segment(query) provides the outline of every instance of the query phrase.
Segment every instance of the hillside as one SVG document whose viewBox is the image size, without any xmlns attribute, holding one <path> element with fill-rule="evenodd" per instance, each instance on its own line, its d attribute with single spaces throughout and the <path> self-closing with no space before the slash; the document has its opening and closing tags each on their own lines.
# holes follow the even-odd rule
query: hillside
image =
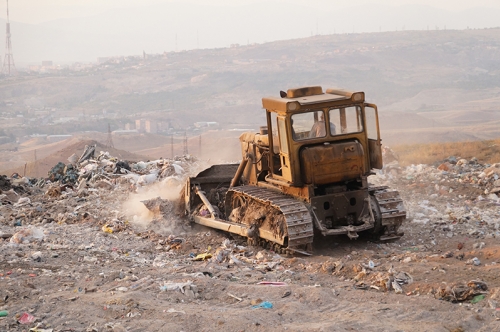
<svg viewBox="0 0 500 332">
<path fill-rule="evenodd" d="M 32 177 L 45 177 L 48 171 L 54 167 L 58 162 L 69 163 L 67 159 L 74 154 L 75 154 L 79 157 L 85 149 L 85 145 L 92 145 L 96 144 L 96 157 L 101 151 L 108 152 L 113 156 L 123 160 L 133 161 L 146 160 L 147 158 L 130 152 L 108 147 L 101 143 L 94 140 L 87 140 L 69 139 L 65 141 L 52 144 L 53 152 L 35 161 L 27 162 L 26 167 L 22 166 L 9 169 L 2 170 L 1 174 L 9 174 L 16 173 Z M 48 149 L 45 145 L 43 149 Z"/>
<path fill-rule="evenodd" d="M 148 119 L 159 125 L 159 135 L 119 137 L 114 146 L 129 151 L 143 151 L 148 155 L 170 155 L 170 141 L 173 136 L 178 154 L 183 152 L 184 131 L 193 143 L 192 151 L 197 151 L 196 137 L 203 133 L 194 131 L 194 122 L 210 121 L 219 123 L 218 129 L 257 128 L 266 123 L 260 101 L 263 96 L 277 95 L 280 90 L 298 86 L 318 85 L 366 91 L 367 101 L 378 104 L 382 137 L 386 144 L 437 142 L 491 139 L 500 137 L 500 67 L 497 60 L 500 50 L 500 29 L 468 30 L 403 31 L 359 34 L 335 34 L 220 49 L 204 49 L 148 55 L 144 58 L 118 57 L 107 62 L 77 71 L 68 69 L 44 74 L 27 74 L 0 80 L 0 135 L 20 137 L 32 134 L 58 135 L 63 134 L 99 136 L 100 142 L 105 142 L 109 123 L 111 130 L 134 128 L 137 119 Z M 34 160 L 34 148 L 27 149 L 22 145 L 13 143 L 0 148 L 0 164 L 11 161 L 11 150 L 25 151 L 15 156 L 19 164 Z M 43 146 L 37 148 L 37 158 L 44 157 Z M 210 135 L 202 140 L 209 145 Z M 46 149 L 53 150 L 48 143 Z"/>
</svg>

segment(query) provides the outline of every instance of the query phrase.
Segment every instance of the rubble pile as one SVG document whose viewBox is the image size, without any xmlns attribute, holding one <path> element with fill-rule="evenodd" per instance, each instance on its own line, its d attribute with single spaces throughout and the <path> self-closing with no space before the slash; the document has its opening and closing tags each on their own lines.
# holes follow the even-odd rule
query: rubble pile
<svg viewBox="0 0 500 332">
<path fill-rule="evenodd" d="M 500 194 L 500 163 L 491 164 L 480 164 L 475 157 L 469 160 L 453 157 L 449 157 L 441 163 L 434 165 L 413 165 L 406 167 L 400 167 L 396 160 L 390 163 L 369 180 L 375 184 L 382 185 L 389 183 L 404 192 L 408 216 L 414 223 L 440 225 L 447 230 L 447 236 L 451 238 L 457 229 L 470 235 L 480 235 L 488 237 L 499 237 L 500 222 L 499 218 Z"/>
<path fill-rule="evenodd" d="M 70 163 L 59 162 L 49 171 L 47 177 L 39 179 L 21 177 L 15 173 L 11 178 L 3 174 L 0 178 L 0 225 L 25 226 L 50 223 L 69 224 L 86 221 L 95 221 L 97 225 L 104 225 L 107 232 L 115 232 L 126 228 L 129 217 L 122 212 L 122 204 L 132 195 L 139 192 L 147 192 L 149 186 L 155 184 L 169 186 L 181 184 L 186 176 L 195 172 L 201 168 L 197 160 L 190 156 L 177 157 L 173 160 L 163 159 L 151 161 L 128 162 L 119 160 L 103 152 L 94 158 L 95 146 L 87 146 L 80 159 L 73 156 L 69 158 Z M 158 198 L 162 203 L 155 206 L 155 219 L 166 218 L 173 210 L 173 203 Z M 145 203 L 149 209 L 151 204 Z"/>
</svg>

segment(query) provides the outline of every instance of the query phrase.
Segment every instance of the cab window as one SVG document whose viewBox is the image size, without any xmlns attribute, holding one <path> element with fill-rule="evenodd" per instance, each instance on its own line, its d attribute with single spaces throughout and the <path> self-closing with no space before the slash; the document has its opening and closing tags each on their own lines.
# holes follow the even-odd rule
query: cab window
<svg viewBox="0 0 500 332">
<path fill-rule="evenodd" d="M 280 117 L 278 117 L 279 139 L 280 145 L 280 147 L 282 152 L 286 154 L 288 154 L 288 149 L 286 129 L 285 119 Z"/>
<path fill-rule="evenodd" d="M 323 110 L 312 110 L 311 112 L 295 114 L 291 117 L 292 132 L 292 136 L 295 141 L 298 141 L 316 138 L 325 137 L 327 132 L 326 125 L 324 119 L 325 115 Z"/>
<path fill-rule="evenodd" d="M 330 133 L 333 137 L 333 135 L 339 135 L 360 132 L 363 130 L 361 114 L 361 107 L 357 106 L 348 106 L 350 107 L 333 108 L 329 110 L 330 128 Z"/>
</svg>

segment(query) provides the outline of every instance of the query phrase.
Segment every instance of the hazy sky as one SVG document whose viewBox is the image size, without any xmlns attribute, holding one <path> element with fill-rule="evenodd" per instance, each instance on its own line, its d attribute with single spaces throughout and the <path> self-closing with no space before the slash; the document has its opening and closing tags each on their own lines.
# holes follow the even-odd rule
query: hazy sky
<svg viewBox="0 0 500 332">
<path fill-rule="evenodd" d="M 11 0 L 9 4 L 11 20 L 14 21 L 34 24 L 64 18 L 82 17 L 92 15 L 100 14 L 114 9 L 136 7 L 151 4 L 174 2 L 178 2 L 198 4 L 206 4 L 233 7 L 255 3 L 260 3 L 265 2 L 262 0 Z M 428 5 L 436 8 L 454 11 L 459 11 L 475 7 L 487 7 L 500 9 L 500 0 L 334 0 L 277 0 L 283 3 L 284 8 L 289 7 L 295 4 L 319 8 L 327 6 L 330 8 L 334 7 L 341 8 L 350 7 L 365 4 L 393 5 L 394 6 L 412 4 Z M 0 17 L 5 18 L 5 0 L 1 0 Z M 195 6 L 192 10 L 196 10 Z"/>
<path fill-rule="evenodd" d="M 127 55 L 140 55 L 144 51 L 149 54 L 196 49 L 207 49 L 302 38 L 319 35 L 414 30 L 450 30 L 491 28 L 500 26 L 500 0 L 279 0 L 10 0 L 9 5 L 13 53 L 17 64 L 33 64 L 47 59 L 57 62 L 94 61 L 99 57 Z M 0 0 L 0 21 L 6 18 L 6 0 Z M 0 57 L 5 53 L 2 32 L 0 32 Z"/>
</svg>

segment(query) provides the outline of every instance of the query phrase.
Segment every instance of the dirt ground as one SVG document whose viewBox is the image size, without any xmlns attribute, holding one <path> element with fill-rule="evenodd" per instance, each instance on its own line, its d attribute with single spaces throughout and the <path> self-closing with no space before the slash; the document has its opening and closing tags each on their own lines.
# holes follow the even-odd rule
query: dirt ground
<svg viewBox="0 0 500 332">
<path fill-rule="evenodd" d="M 20 196 L 31 198 L 29 203 L 0 205 L 0 256 L 0 309 L 9 313 L 0 319 L 0 331 L 328 331 L 500 331 L 500 247 L 498 243 L 499 203 L 493 200 L 476 199 L 483 191 L 474 184 L 447 182 L 422 169 L 419 176 L 410 177 L 400 170 L 392 176 L 382 174 L 370 180 L 378 185 L 387 184 L 401 192 L 409 218 L 403 226 L 404 238 L 388 243 L 371 242 L 364 236 L 353 242 L 345 237 L 316 238 L 313 256 L 282 256 L 259 247 L 247 246 L 245 239 L 197 225 L 192 225 L 176 216 L 172 204 L 162 218 L 150 217 L 147 222 L 124 211 L 143 197 L 126 186 L 116 186 L 111 193 L 107 188 L 94 189 L 86 198 L 69 192 L 58 197 L 49 197 L 44 189 L 34 188 Z M 160 196 L 176 197 L 179 187 L 167 187 Z M 21 229 L 29 230 L 19 244 L 12 240 Z M 210 253 L 213 257 L 198 261 L 193 258 L 202 253 Z"/>
</svg>

